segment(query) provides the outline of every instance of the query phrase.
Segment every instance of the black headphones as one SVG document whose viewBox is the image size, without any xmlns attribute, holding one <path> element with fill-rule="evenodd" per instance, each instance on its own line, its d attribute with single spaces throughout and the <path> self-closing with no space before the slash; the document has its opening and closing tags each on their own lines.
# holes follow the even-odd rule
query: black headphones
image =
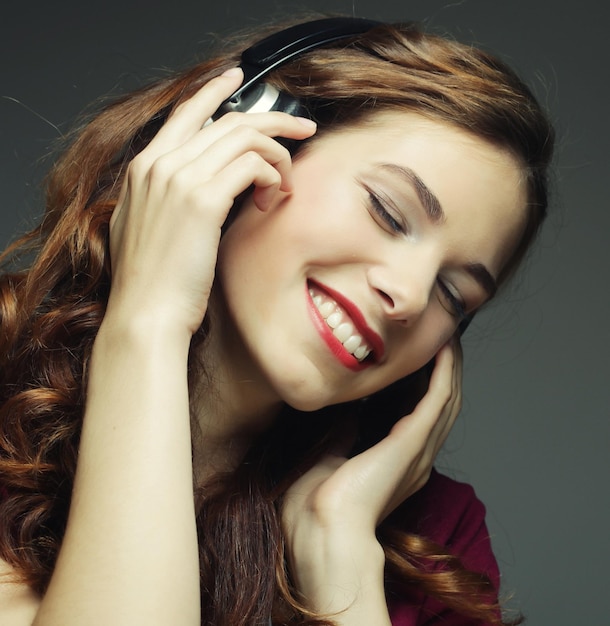
<svg viewBox="0 0 610 626">
<path fill-rule="evenodd" d="M 342 17 L 322 19 L 299 24 L 271 35 L 242 52 L 240 66 L 244 73 L 244 82 L 219 108 L 211 119 L 217 119 L 224 114 L 231 111 L 248 112 L 282 111 L 294 115 L 311 117 L 304 105 L 295 98 L 262 81 L 267 74 L 279 66 L 308 51 L 342 39 L 367 32 L 380 24 L 380 22 L 359 18 Z"/>
</svg>

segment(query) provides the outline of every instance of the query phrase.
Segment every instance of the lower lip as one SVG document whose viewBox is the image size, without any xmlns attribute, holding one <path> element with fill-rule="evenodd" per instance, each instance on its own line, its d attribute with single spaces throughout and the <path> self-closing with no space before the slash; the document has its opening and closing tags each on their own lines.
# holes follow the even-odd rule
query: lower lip
<svg viewBox="0 0 610 626">
<path fill-rule="evenodd" d="M 335 337 L 330 328 L 320 314 L 317 308 L 313 302 L 309 293 L 309 288 L 306 286 L 306 295 L 309 313 L 318 332 L 328 347 L 335 358 L 344 366 L 353 371 L 361 371 L 369 366 L 371 363 L 362 362 L 358 361 L 355 357 L 344 348 L 342 343 Z"/>
</svg>

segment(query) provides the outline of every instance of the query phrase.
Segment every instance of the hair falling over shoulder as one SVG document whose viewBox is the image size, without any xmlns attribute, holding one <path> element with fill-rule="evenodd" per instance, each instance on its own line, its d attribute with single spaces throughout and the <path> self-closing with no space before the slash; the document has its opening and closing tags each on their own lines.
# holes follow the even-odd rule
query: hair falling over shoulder
<svg viewBox="0 0 610 626">
<path fill-rule="evenodd" d="M 11 245 L 2 256 L 3 270 L 0 285 L 0 554 L 37 593 L 44 593 L 53 570 L 68 515 L 86 393 L 88 364 L 93 343 L 103 318 L 110 287 L 109 222 L 129 161 L 149 142 L 172 110 L 211 78 L 238 64 L 240 51 L 262 36 L 236 41 L 231 50 L 179 74 L 160 80 L 107 106 L 72 135 L 72 141 L 47 178 L 46 212 L 39 226 Z M 522 162 L 529 186 L 530 223 L 507 275 L 524 255 L 546 211 L 546 173 L 552 152 L 553 132 L 531 93 L 505 65 L 485 53 L 409 26 L 380 28 L 347 44 L 315 50 L 275 71 L 268 80 L 311 104 L 322 132 L 342 124 L 358 123 L 378 109 L 408 109 L 453 123 L 512 151 Z M 316 420 L 306 419 L 307 427 L 296 440 L 276 425 L 251 449 L 245 463 L 234 473 L 219 478 L 196 494 L 201 558 L 202 624 L 229 625 L 264 623 L 271 613 L 276 624 L 329 625 L 332 621 L 312 614 L 298 601 L 285 560 L 279 513 L 282 496 L 293 480 L 323 452 L 329 440 L 329 410 Z M 388 579 L 398 585 L 413 585 L 466 616 L 490 624 L 502 624 L 495 589 L 485 576 L 468 571 L 448 550 L 398 528 L 384 527 L 379 534 L 386 547 Z"/>
</svg>

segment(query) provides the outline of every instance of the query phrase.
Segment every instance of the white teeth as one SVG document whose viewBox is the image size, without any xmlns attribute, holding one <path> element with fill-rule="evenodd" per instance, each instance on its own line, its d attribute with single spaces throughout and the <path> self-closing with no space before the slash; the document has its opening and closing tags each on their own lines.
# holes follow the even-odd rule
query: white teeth
<svg viewBox="0 0 610 626">
<path fill-rule="evenodd" d="M 326 319 L 327 324 L 330 328 L 334 329 L 340 325 L 342 319 L 342 315 L 340 312 L 336 312 L 329 315 Z"/>
<path fill-rule="evenodd" d="M 328 299 L 325 296 L 310 289 L 309 293 L 316 307 L 328 325 L 333 331 L 333 335 L 342 343 L 345 350 L 354 356 L 357 360 L 361 362 L 370 354 L 371 350 L 366 344 L 363 339 L 357 332 L 352 323 L 343 321 L 345 313 L 337 304 L 335 301 Z"/>
<path fill-rule="evenodd" d="M 344 322 L 334 329 L 333 333 L 338 340 L 343 343 L 349 339 L 353 335 L 354 331 L 352 324 Z"/>
<path fill-rule="evenodd" d="M 353 354 L 355 358 L 359 361 L 362 361 L 370 352 L 370 350 L 364 345 L 362 345 L 355 350 Z"/>
<path fill-rule="evenodd" d="M 316 303 L 316 305 L 322 317 L 327 318 L 335 311 L 336 307 L 332 302 L 326 301 L 321 306 Z M 320 297 L 322 296 L 317 296 Z"/>
<path fill-rule="evenodd" d="M 345 349 L 349 352 L 354 353 L 356 349 L 360 346 L 361 342 L 360 337 L 356 335 L 351 335 L 347 340 L 342 342 Z"/>
</svg>

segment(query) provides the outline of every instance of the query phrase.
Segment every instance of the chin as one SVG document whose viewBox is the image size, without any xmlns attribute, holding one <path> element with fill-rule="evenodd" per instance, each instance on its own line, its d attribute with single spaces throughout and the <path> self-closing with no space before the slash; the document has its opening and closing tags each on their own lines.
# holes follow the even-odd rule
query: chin
<svg viewBox="0 0 610 626">
<path fill-rule="evenodd" d="M 272 377 L 267 379 L 275 395 L 284 403 L 296 410 L 304 412 L 310 412 L 319 410 L 327 406 L 341 402 L 341 399 L 336 399 L 332 389 L 325 388 L 324 384 L 317 384 L 311 377 L 299 376 L 294 371 L 292 377 L 285 369 L 280 377 Z"/>
<path fill-rule="evenodd" d="M 286 403 L 292 408 L 298 411 L 303 412 L 314 412 L 325 408 L 334 404 L 338 404 L 341 402 L 320 402 L 319 400 L 309 399 L 298 399 L 293 401 L 287 400 Z"/>
<path fill-rule="evenodd" d="M 284 403 L 296 410 L 303 412 L 314 412 L 332 406 L 352 402 L 363 398 L 376 390 L 365 389 L 351 385 L 349 389 L 343 388 L 335 389 L 313 384 L 312 382 L 307 380 L 293 381 L 287 384 L 284 379 L 282 386 L 275 388 Z"/>
<path fill-rule="evenodd" d="M 304 393 L 304 389 L 302 393 L 295 392 L 294 387 L 288 394 L 282 394 L 282 398 L 285 403 L 297 411 L 306 412 L 313 412 L 324 408 L 333 404 L 337 404 L 339 401 L 333 401 L 325 397 L 319 393 Z"/>
</svg>

